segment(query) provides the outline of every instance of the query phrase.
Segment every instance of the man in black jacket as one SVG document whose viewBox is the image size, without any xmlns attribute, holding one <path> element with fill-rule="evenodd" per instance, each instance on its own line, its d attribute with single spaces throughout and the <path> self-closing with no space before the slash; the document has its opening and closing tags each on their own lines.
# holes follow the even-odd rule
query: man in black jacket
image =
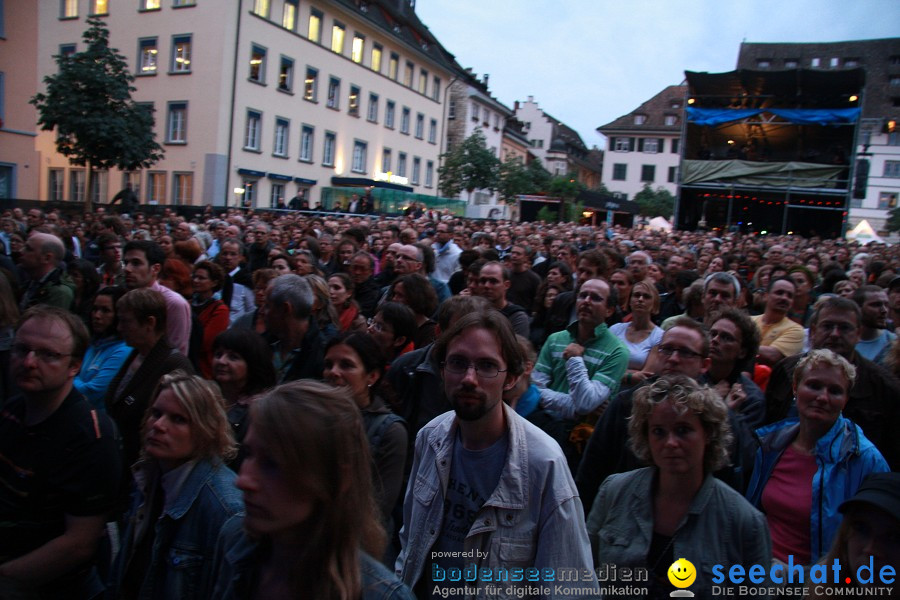
<svg viewBox="0 0 900 600">
<path fill-rule="evenodd" d="M 266 292 L 266 330 L 278 340 L 273 345 L 274 364 L 278 377 L 278 384 L 305 378 L 322 379 L 324 364 L 324 348 L 327 341 L 318 328 L 312 314 L 314 296 L 311 287 L 303 277 L 293 274 L 284 274 L 271 281 Z"/>
</svg>

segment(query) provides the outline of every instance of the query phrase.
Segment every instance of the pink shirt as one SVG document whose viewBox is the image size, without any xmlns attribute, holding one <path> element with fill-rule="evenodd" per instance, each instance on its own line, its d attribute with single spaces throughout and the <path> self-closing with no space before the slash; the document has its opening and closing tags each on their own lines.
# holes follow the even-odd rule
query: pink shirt
<svg viewBox="0 0 900 600">
<path fill-rule="evenodd" d="M 762 493 L 761 504 L 769 524 L 773 557 L 787 563 L 789 555 L 794 555 L 794 564 L 807 564 L 810 560 L 810 526 L 812 498 L 812 481 L 817 469 L 816 457 L 796 451 L 793 446 L 789 446 L 779 459 Z"/>
<path fill-rule="evenodd" d="M 167 311 L 167 325 L 166 334 L 169 344 L 185 356 L 188 356 L 191 327 L 191 311 L 190 304 L 179 294 L 154 281 L 150 288 L 161 293 L 165 300 Z"/>
</svg>

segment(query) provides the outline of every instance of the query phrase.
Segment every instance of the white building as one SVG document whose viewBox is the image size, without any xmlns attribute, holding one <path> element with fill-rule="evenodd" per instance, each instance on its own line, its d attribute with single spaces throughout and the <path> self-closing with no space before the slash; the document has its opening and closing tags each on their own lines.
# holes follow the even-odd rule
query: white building
<svg viewBox="0 0 900 600">
<path fill-rule="evenodd" d="M 677 85 L 668 87 L 629 113 L 596 129 L 608 139 L 602 175 L 603 182 L 615 196 L 630 200 L 648 184 L 654 189 L 663 188 L 675 195 L 677 191 L 677 181 L 686 86 Z"/>
<path fill-rule="evenodd" d="M 131 173 L 100 173 L 92 197 L 104 203 L 128 181 L 137 189 L 142 203 L 231 205 L 241 200 L 252 206 L 267 207 L 302 193 L 316 206 L 324 188 L 347 185 L 392 187 L 437 196 L 437 168 L 447 90 L 459 67 L 416 16 L 409 0 L 239 0 L 227 3 L 216 0 L 136 0 L 126 3 L 103 0 L 38 0 L 37 82 L 56 69 L 53 54 L 81 50 L 87 16 L 100 15 L 110 28 L 112 45 L 124 55 L 137 78 L 134 99 L 154 107 L 157 139 L 165 148 L 165 158 L 148 170 Z M 38 135 L 40 199 L 84 200 L 84 172 L 56 153 L 51 133 Z"/>
</svg>

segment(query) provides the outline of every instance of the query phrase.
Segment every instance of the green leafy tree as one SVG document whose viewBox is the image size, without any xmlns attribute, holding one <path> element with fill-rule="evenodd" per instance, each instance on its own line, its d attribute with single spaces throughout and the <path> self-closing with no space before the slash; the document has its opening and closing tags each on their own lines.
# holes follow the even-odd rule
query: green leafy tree
<svg viewBox="0 0 900 600">
<path fill-rule="evenodd" d="M 442 165 L 438 170 L 441 192 L 448 197 L 457 197 L 461 191 L 465 190 L 471 194 L 475 189 L 486 189 L 492 191 L 498 189 L 499 183 L 500 162 L 486 146 L 485 138 L 481 130 L 477 130 L 458 146 L 447 153 L 441 155 Z"/>
<path fill-rule="evenodd" d="M 558 213 L 560 221 L 576 221 L 580 218 L 580 214 L 576 215 L 571 209 L 573 200 L 585 189 L 584 184 L 578 181 L 575 174 L 571 173 L 565 176 L 557 176 L 552 178 L 547 185 L 547 193 L 552 196 L 560 199 L 560 209 Z"/>
<path fill-rule="evenodd" d="M 551 223 L 557 221 L 557 212 L 547 206 L 542 206 L 539 210 L 536 215 L 535 219 L 538 221 L 543 221 L 546 223 Z"/>
<path fill-rule="evenodd" d="M 35 95 L 30 101 L 39 111 L 38 124 L 42 130 L 55 130 L 57 151 L 68 157 L 71 164 L 87 167 L 86 196 L 86 209 L 90 212 L 92 182 L 95 169 L 115 168 L 129 170 L 150 166 L 162 158 L 164 151 L 154 138 L 152 112 L 145 107 L 138 105 L 131 99 L 134 77 L 129 70 L 125 58 L 109 45 L 109 33 L 102 20 L 88 19 L 88 28 L 83 34 L 86 50 L 70 55 L 56 55 L 58 72 L 44 78 L 47 91 Z"/>
<path fill-rule="evenodd" d="M 538 159 L 534 159 L 526 165 L 526 170 L 528 173 L 533 185 L 533 190 L 536 192 L 546 192 L 552 176 L 542 165 L 541 161 Z"/>
<path fill-rule="evenodd" d="M 643 189 L 635 195 L 634 200 L 639 206 L 641 215 L 651 217 L 662 216 L 668 219 L 672 216 L 674 211 L 675 197 L 669 192 L 662 187 L 652 190 L 649 184 L 645 184 Z"/>
</svg>

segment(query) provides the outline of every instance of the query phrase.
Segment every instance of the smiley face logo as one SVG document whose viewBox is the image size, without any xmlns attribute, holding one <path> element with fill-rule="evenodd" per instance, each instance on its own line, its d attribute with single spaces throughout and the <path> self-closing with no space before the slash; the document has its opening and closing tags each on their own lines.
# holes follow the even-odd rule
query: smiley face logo
<svg viewBox="0 0 900 600">
<path fill-rule="evenodd" d="M 678 588 L 686 588 L 692 585 L 695 581 L 697 572 L 693 564 L 685 558 L 678 558 L 670 567 L 667 572 L 668 578 L 671 584 Z"/>
</svg>

